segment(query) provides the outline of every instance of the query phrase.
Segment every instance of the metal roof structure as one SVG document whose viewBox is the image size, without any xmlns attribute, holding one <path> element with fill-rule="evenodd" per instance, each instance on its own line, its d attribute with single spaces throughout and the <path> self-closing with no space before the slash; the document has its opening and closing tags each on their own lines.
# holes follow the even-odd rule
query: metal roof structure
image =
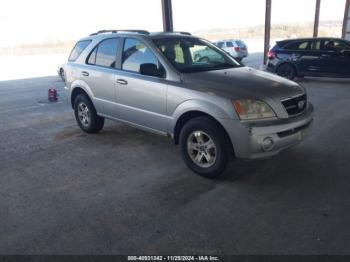
<svg viewBox="0 0 350 262">
<path fill-rule="evenodd" d="M 264 49 L 264 64 L 266 64 L 267 58 L 267 52 L 269 51 L 270 43 L 271 19 L 271 14 L 272 0 L 266 0 L 265 19 L 265 26 Z M 162 7 L 163 27 L 164 32 L 173 32 L 173 25 L 172 4 L 172 0 L 161 0 Z M 350 41 L 350 0 L 346 0 L 343 23 L 342 32 L 342 37 Z M 320 14 L 321 0 L 315 0 L 315 15 L 314 22 L 313 37 L 318 37 L 319 18 Z"/>
</svg>

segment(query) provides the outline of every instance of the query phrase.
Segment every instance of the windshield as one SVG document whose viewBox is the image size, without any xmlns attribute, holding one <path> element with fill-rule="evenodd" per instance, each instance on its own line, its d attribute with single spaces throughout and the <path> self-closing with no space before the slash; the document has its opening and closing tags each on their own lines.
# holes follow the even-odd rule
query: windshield
<svg viewBox="0 0 350 262">
<path fill-rule="evenodd" d="M 188 73 L 223 69 L 239 67 L 243 66 L 223 51 L 219 49 L 209 42 L 197 38 L 179 37 L 170 37 L 168 38 L 162 38 L 153 40 L 156 45 L 165 56 L 175 67 L 179 71 L 183 73 Z"/>
</svg>

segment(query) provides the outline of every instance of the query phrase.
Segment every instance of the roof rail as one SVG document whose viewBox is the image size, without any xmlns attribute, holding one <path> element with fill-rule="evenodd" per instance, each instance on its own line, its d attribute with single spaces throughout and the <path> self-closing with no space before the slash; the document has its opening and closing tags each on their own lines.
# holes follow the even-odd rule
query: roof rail
<svg viewBox="0 0 350 262">
<path fill-rule="evenodd" d="M 191 33 L 187 32 L 179 31 L 177 31 L 172 33 L 175 33 L 187 35 L 191 35 Z"/>
<path fill-rule="evenodd" d="M 154 34 L 178 34 L 189 35 L 190 37 L 191 33 L 187 32 L 179 31 L 167 31 L 169 32 L 165 31 L 166 32 L 162 31 L 158 31 L 160 32 L 151 32 Z"/>
<path fill-rule="evenodd" d="M 148 35 L 149 33 L 148 31 L 144 30 L 132 30 L 126 29 L 128 30 L 99 30 L 98 32 L 90 34 L 90 36 L 92 36 L 104 33 L 113 33 L 126 32 L 130 32 L 144 34 Z"/>
</svg>

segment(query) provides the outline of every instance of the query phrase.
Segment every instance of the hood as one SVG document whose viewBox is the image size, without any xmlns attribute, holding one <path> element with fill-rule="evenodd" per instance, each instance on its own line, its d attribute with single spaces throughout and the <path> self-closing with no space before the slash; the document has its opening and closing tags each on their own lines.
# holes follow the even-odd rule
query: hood
<svg viewBox="0 0 350 262">
<path fill-rule="evenodd" d="M 187 88 L 216 95 L 234 99 L 245 98 L 250 98 L 264 100 L 273 100 L 278 101 L 305 93 L 304 89 L 298 84 L 294 82 L 270 73 L 265 72 L 247 67 L 240 67 L 236 68 L 184 74 L 183 79 L 184 83 Z"/>
</svg>

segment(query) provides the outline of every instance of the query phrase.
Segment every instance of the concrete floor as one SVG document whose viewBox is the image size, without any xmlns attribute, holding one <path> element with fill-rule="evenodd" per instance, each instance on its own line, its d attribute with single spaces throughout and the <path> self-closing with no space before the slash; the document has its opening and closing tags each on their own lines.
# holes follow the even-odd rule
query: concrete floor
<svg viewBox="0 0 350 262">
<path fill-rule="evenodd" d="M 249 162 L 235 161 L 220 180 L 213 181 L 199 177 L 190 172 L 182 161 L 179 150 L 170 139 L 151 134 L 109 121 L 99 135 L 88 135 L 81 132 L 74 121 L 73 112 L 65 100 L 62 83 L 56 76 L 34 79 L 0 82 L 0 254 L 230 254 L 350 254 L 350 80 L 310 79 L 302 80 L 316 109 L 314 128 L 310 138 L 303 143 L 271 159 Z M 58 103 L 47 103 L 47 89 L 51 86 L 57 87 L 61 96 Z"/>
</svg>

